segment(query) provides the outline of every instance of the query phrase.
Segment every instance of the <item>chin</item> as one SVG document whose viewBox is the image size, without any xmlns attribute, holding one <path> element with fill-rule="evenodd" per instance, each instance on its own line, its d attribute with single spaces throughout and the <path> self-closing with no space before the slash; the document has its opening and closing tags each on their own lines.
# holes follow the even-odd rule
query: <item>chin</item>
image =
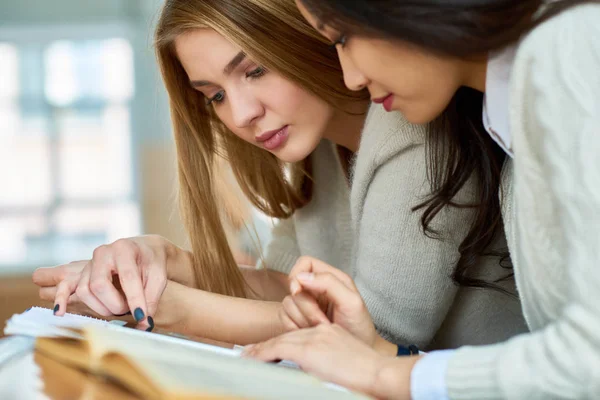
<svg viewBox="0 0 600 400">
<path fill-rule="evenodd" d="M 408 122 L 418 125 L 425 124 L 431 121 L 428 116 L 427 116 L 422 113 L 412 110 L 404 108 L 405 109 L 395 109 L 395 111 L 400 113 Z"/>
<path fill-rule="evenodd" d="M 275 152 L 274 155 L 279 159 L 284 162 L 291 163 L 295 163 L 304 160 L 309 155 L 304 153 L 300 154 L 294 154 L 283 151 L 279 152 Z"/>
<path fill-rule="evenodd" d="M 407 121 L 413 124 L 418 125 L 423 125 L 427 124 L 431 122 L 436 118 L 437 118 L 437 115 L 433 115 L 421 113 L 414 113 L 399 111 L 404 116 Z"/>
<path fill-rule="evenodd" d="M 273 153 L 276 157 L 282 161 L 290 163 L 295 163 L 301 161 L 305 159 L 315 150 L 316 146 L 294 146 L 290 143 L 287 143 L 283 148 L 279 149 Z"/>
</svg>

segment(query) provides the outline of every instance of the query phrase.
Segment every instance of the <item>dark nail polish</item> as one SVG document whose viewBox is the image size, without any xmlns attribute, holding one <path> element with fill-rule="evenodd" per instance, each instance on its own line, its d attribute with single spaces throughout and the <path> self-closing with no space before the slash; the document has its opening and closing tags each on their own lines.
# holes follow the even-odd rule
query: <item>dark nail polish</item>
<svg viewBox="0 0 600 400">
<path fill-rule="evenodd" d="M 114 316 L 120 317 L 127 316 L 127 315 L 131 315 L 131 312 L 129 311 L 123 314 L 117 315 Z"/>
<path fill-rule="evenodd" d="M 144 319 L 145 315 L 142 309 L 138 307 L 138 308 L 135 309 L 134 313 L 134 317 L 137 322 L 138 322 Z"/>
<path fill-rule="evenodd" d="M 53 312 L 54 316 L 59 310 L 59 306 L 57 303 L 54 307 Z"/>
<path fill-rule="evenodd" d="M 154 328 L 155 325 L 154 324 L 153 318 L 150 316 L 149 315 L 147 319 L 149 326 L 146 330 L 146 332 L 151 332 Z"/>
</svg>

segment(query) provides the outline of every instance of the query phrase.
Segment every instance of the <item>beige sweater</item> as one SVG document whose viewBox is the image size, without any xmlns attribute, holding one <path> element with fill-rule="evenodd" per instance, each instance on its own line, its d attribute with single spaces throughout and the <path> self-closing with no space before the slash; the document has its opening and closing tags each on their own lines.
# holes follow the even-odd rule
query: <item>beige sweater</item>
<svg viewBox="0 0 600 400">
<path fill-rule="evenodd" d="M 565 12 L 536 28 L 519 45 L 512 72 L 510 99 L 510 123 L 513 140 L 514 171 L 506 170 L 507 178 L 514 175 L 514 187 L 509 186 L 504 199 L 503 213 L 519 291 L 525 316 L 532 333 L 518 336 L 507 342 L 491 346 L 462 348 L 450 358 L 446 378 L 450 398 L 458 399 L 600 399 L 600 4 L 580 6 Z"/>
<path fill-rule="evenodd" d="M 447 209 L 436 218 L 435 225 L 445 236 L 445 240 L 430 239 L 423 234 L 420 223 L 421 213 L 410 211 L 431 191 L 427 178 L 424 128 L 408 124 L 399 113 L 386 113 L 381 106 L 373 106 L 367 117 L 359 150 L 354 163 L 351 194 L 333 144 L 323 141 L 314 154 L 314 196 L 312 201 L 288 220 L 281 221 L 274 229 L 274 239 L 267 249 L 265 264 L 269 268 L 288 273 L 299 255 L 310 255 L 321 259 L 353 276 L 380 333 L 388 339 L 401 344 L 413 343 L 425 349 L 457 347 L 466 344 L 486 344 L 505 339 L 526 330 L 518 300 L 490 290 L 458 289 L 449 277 L 458 258 L 458 246 L 465 234 L 471 212 L 467 210 Z M 490 280 L 507 274 L 498 265 L 498 258 L 482 260 L 479 275 Z M 498 239 L 498 247 L 506 247 L 504 237 Z M 506 288 L 514 290 L 514 281 L 506 283 Z M 468 197 L 469 188 L 461 195 Z"/>
</svg>

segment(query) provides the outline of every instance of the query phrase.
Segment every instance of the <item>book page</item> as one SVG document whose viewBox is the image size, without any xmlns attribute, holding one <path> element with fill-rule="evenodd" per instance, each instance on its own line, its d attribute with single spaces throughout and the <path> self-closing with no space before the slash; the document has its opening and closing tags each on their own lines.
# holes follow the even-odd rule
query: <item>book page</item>
<svg viewBox="0 0 600 400">
<path fill-rule="evenodd" d="M 354 393 L 340 391 L 328 388 L 325 383 L 303 372 L 246 359 L 221 355 L 199 348 L 191 348 L 179 342 L 157 340 L 151 335 L 145 335 L 141 332 L 125 333 L 104 327 L 91 326 L 85 330 L 85 336 L 89 339 L 93 359 L 100 360 L 103 356 L 113 353 L 121 354 L 137 367 L 151 381 L 170 395 L 188 395 L 196 393 L 210 393 L 233 396 L 243 396 L 252 398 L 273 399 L 287 398 L 296 399 L 316 398 L 341 399 L 365 398 Z"/>
<path fill-rule="evenodd" d="M 241 351 L 239 348 L 234 350 L 198 342 L 183 338 L 160 334 L 147 332 L 121 326 L 122 321 L 108 321 L 85 316 L 67 313 L 61 317 L 55 316 L 52 309 L 37 307 L 33 307 L 21 314 L 16 314 L 8 320 L 4 333 L 7 335 L 17 335 L 33 337 L 65 337 L 79 339 L 84 338 L 75 332 L 67 328 L 82 329 L 87 326 L 92 325 L 104 326 L 108 329 L 129 333 L 133 335 L 152 336 L 155 340 L 167 343 L 178 343 L 193 348 L 201 349 L 224 355 L 237 357 Z"/>
<path fill-rule="evenodd" d="M 20 314 L 13 315 L 7 322 L 4 331 L 5 335 L 20 335 L 34 337 L 62 337 L 81 338 L 81 336 L 67 328 L 73 328 L 80 329 L 88 325 L 97 325 L 104 326 L 110 324 L 108 321 L 98 319 L 74 314 L 67 313 L 61 317 L 53 316 L 53 310 L 40 307 L 33 307 L 28 310 Z"/>
</svg>

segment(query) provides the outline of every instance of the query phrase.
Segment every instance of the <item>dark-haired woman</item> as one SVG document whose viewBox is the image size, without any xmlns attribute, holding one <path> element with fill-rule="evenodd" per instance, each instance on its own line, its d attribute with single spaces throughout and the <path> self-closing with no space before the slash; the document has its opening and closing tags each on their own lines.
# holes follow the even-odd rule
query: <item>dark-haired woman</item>
<svg viewBox="0 0 600 400">
<path fill-rule="evenodd" d="M 469 1 L 378 1 L 300 0 L 297 5 L 315 28 L 336 44 L 349 88 L 368 88 L 373 98 L 380 98 L 387 110 L 399 110 L 410 122 L 430 123 L 451 140 L 459 140 L 467 126 L 473 135 L 490 135 L 515 161 L 504 166 L 503 174 L 513 177 L 514 184 L 502 187 L 503 217 L 524 314 L 532 332 L 495 345 L 432 353 L 421 357 L 384 358 L 355 338 L 368 337 L 369 322 L 354 287 L 343 277 L 334 278 L 331 269 L 314 261 L 297 266 L 293 273 L 303 292 L 329 298 L 328 308 L 354 336 L 334 324 L 288 334 L 249 349 L 248 353 L 262 359 L 288 358 L 319 375 L 382 398 L 445 399 L 600 399 L 600 108 L 600 4 L 596 1 L 487 0 Z M 483 157 L 483 153 L 466 153 L 457 155 L 457 160 Z M 491 172 L 498 167 L 493 163 L 488 163 Z"/>
</svg>

